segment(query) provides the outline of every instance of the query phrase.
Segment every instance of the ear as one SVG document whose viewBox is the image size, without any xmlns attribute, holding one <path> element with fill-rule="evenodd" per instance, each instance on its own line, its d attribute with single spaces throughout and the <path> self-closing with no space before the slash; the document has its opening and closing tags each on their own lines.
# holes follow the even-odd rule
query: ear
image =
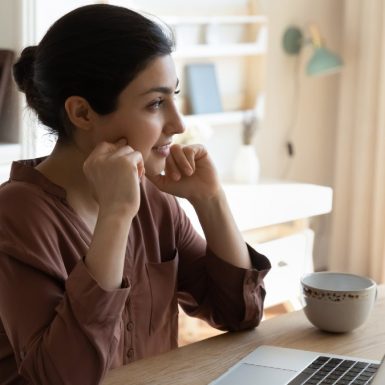
<svg viewBox="0 0 385 385">
<path fill-rule="evenodd" d="M 85 130 L 89 130 L 92 126 L 93 117 L 95 113 L 85 98 L 78 96 L 71 96 L 66 99 L 65 104 L 65 108 L 68 117 L 71 122 L 74 126 Z"/>
</svg>

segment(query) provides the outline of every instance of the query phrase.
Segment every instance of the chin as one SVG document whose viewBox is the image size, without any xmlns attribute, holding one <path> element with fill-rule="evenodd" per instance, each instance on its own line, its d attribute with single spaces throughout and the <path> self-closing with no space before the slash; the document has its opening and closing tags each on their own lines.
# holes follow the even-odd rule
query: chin
<svg viewBox="0 0 385 385">
<path fill-rule="evenodd" d="M 164 171 L 165 167 L 165 161 L 159 161 L 155 162 L 146 162 L 145 165 L 145 173 L 150 176 L 155 176 L 160 174 Z"/>
</svg>

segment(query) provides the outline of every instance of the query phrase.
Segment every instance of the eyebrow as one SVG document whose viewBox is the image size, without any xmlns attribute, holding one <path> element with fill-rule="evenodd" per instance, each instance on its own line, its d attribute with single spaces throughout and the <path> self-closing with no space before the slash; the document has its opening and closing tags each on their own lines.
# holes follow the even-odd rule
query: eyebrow
<svg viewBox="0 0 385 385">
<path fill-rule="evenodd" d="M 177 79 L 175 89 L 165 86 L 154 87 L 142 93 L 141 95 L 145 95 L 150 93 L 157 92 L 165 94 L 173 94 L 178 87 L 179 83 L 179 79 Z"/>
</svg>

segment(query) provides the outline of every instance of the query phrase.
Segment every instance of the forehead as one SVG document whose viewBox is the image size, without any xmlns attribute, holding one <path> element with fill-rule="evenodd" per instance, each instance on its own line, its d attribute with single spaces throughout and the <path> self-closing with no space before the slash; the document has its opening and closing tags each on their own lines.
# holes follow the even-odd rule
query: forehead
<svg viewBox="0 0 385 385">
<path fill-rule="evenodd" d="M 164 55 L 156 58 L 149 62 L 145 69 L 138 74 L 128 85 L 125 90 L 129 92 L 134 92 L 140 94 L 147 92 L 153 88 L 163 87 L 167 87 L 174 89 L 177 83 L 177 76 L 174 63 L 172 57 L 169 55 Z"/>
</svg>

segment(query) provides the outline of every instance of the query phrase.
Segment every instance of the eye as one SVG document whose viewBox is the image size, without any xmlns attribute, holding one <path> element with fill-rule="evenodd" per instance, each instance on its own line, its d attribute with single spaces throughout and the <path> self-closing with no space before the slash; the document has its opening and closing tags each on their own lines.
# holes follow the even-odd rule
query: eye
<svg viewBox="0 0 385 385">
<path fill-rule="evenodd" d="M 161 105 L 164 101 L 163 99 L 158 99 L 154 101 L 149 104 L 148 107 L 152 110 L 157 110 L 159 109 Z"/>
</svg>

